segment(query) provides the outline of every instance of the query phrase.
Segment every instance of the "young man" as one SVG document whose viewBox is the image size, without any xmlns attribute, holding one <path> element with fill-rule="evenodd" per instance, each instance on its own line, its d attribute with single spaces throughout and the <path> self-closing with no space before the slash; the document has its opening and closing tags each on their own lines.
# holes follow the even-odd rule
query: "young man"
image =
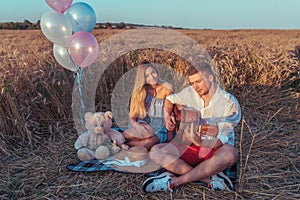
<svg viewBox="0 0 300 200">
<path fill-rule="evenodd" d="M 198 181 L 202 181 L 208 183 L 212 190 L 223 190 L 228 188 L 224 181 L 217 176 L 221 172 L 228 167 L 233 165 L 237 161 L 238 155 L 237 151 L 234 147 L 234 128 L 241 118 L 241 112 L 239 103 L 234 96 L 223 90 L 216 83 L 211 67 L 208 63 L 203 62 L 196 67 L 191 67 L 186 74 L 191 86 L 185 88 L 178 93 L 169 95 L 166 99 L 164 110 L 166 126 L 168 130 L 174 130 L 175 126 L 175 118 L 172 113 L 175 104 L 184 106 L 199 111 L 204 122 L 214 122 L 208 125 L 204 123 L 197 132 L 192 128 L 196 124 L 191 124 L 191 128 L 184 131 L 185 138 L 190 141 L 187 144 L 179 143 L 173 140 L 169 143 L 159 144 L 152 147 L 150 154 L 152 160 L 167 170 L 168 172 L 163 173 L 156 177 L 151 177 L 144 181 L 142 188 L 144 192 L 166 191 L 183 184 Z M 204 135 L 211 136 L 213 142 L 206 142 L 206 139 L 200 140 Z M 206 145 L 210 143 L 210 147 Z"/>
</svg>

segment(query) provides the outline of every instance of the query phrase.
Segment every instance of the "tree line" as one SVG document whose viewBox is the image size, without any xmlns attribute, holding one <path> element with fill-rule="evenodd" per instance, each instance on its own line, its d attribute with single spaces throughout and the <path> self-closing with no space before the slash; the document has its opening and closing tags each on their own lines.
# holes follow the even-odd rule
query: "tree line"
<svg viewBox="0 0 300 200">
<path fill-rule="evenodd" d="M 36 22 L 30 22 L 29 20 L 25 20 L 22 22 L 4 22 L 0 23 L 0 29 L 20 30 L 38 29 L 40 29 L 40 20 L 39 20 Z M 111 23 L 107 22 L 105 23 L 96 23 L 95 28 L 96 29 L 133 29 L 135 25 L 133 24 L 127 24 L 123 22 L 117 23 Z"/>
<path fill-rule="evenodd" d="M 184 29 L 179 27 L 165 26 L 164 25 L 162 26 L 154 25 L 154 26 L 134 24 L 126 23 L 122 22 L 118 23 L 113 23 L 108 22 L 104 23 L 96 23 L 94 29 L 133 29 L 137 27 L 157 27 L 171 29 Z M 36 22 L 30 22 L 29 20 L 25 20 L 22 22 L 4 22 L 0 23 L 0 29 L 20 30 L 39 29 L 40 29 L 40 20 L 39 20 Z"/>
</svg>

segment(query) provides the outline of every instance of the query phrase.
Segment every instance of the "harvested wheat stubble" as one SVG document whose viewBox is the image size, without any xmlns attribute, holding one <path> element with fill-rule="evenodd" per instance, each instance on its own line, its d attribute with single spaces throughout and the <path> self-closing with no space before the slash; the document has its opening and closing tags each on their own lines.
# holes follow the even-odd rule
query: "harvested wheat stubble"
<svg viewBox="0 0 300 200">
<path fill-rule="evenodd" d="M 58 65 L 52 55 L 52 45 L 39 30 L 19 31 L 8 31 L 0 30 L 0 73 L 1 87 L 0 110 L 0 199 L 170 199 L 170 195 L 166 193 L 145 194 L 139 188 L 146 177 L 142 174 L 129 174 L 113 172 L 75 173 L 66 170 L 66 165 L 77 161 L 76 153 L 73 147 L 77 134 L 72 120 L 71 95 L 74 82 L 73 74 Z M 236 30 L 230 31 L 198 30 L 180 30 L 185 34 L 199 42 L 209 53 L 219 68 L 226 89 L 234 94 L 240 101 L 244 118 L 236 129 L 236 146 L 239 151 L 237 190 L 232 192 L 224 191 L 214 192 L 196 183 L 189 184 L 176 188 L 173 194 L 173 199 L 299 199 L 300 184 L 299 127 L 300 68 L 299 59 L 300 30 Z M 105 72 L 97 88 L 96 103 L 97 110 L 110 110 L 110 96 L 118 76 L 146 57 L 151 61 L 170 66 L 182 73 L 186 70 L 187 64 L 177 56 L 166 52 L 149 49 L 135 51 L 116 60 Z M 117 30 L 94 30 L 94 34 L 100 42 L 121 31 Z"/>
</svg>

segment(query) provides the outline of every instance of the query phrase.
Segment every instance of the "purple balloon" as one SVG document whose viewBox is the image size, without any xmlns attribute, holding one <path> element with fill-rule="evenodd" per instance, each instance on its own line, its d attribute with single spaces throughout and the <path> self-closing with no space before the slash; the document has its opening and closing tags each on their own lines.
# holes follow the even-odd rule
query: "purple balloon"
<svg viewBox="0 0 300 200">
<path fill-rule="evenodd" d="M 46 3 L 52 8 L 56 11 L 61 13 L 65 12 L 68 8 L 70 8 L 71 5 L 73 0 L 46 0 Z"/>
<path fill-rule="evenodd" d="M 97 59 L 98 53 L 98 43 L 96 39 L 91 33 L 83 31 L 80 31 L 73 34 L 70 40 L 69 47 L 69 52 L 72 58 L 76 64 L 82 68 L 88 67 L 90 65 Z"/>
</svg>

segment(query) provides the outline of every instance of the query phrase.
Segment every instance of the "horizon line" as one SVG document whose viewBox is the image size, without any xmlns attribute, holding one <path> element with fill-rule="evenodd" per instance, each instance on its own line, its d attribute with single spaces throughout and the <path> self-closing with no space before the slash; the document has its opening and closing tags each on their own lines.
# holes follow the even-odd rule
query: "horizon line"
<svg viewBox="0 0 300 200">
<path fill-rule="evenodd" d="M 96 22 L 96 24 L 104 24 L 109 23 L 113 25 L 123 23 L 127 25 L 138 26 L 147 27 L 151 27 L 168 28 L 173 29 L 192 30 L 300 30 L 300 26 L 299 28 L 195 28 L 181 27 L 170 25 L 161 25 L 153 24 L 155 25 L 145 24 L 133 23 L 129 22 L 127 23 L 123 21 L 119 22 L 112 22 L 106 21 L 108 22 Z M 39 19 L 34 22 L 27 19 L 22 20 L 24 21 L 0 21 L 0 24 L 7 23 L 23 23 L 26 21 L 28 21 L 33 24 L 36 23 L 37 23 L 41 20 Z"/>
</svg>

